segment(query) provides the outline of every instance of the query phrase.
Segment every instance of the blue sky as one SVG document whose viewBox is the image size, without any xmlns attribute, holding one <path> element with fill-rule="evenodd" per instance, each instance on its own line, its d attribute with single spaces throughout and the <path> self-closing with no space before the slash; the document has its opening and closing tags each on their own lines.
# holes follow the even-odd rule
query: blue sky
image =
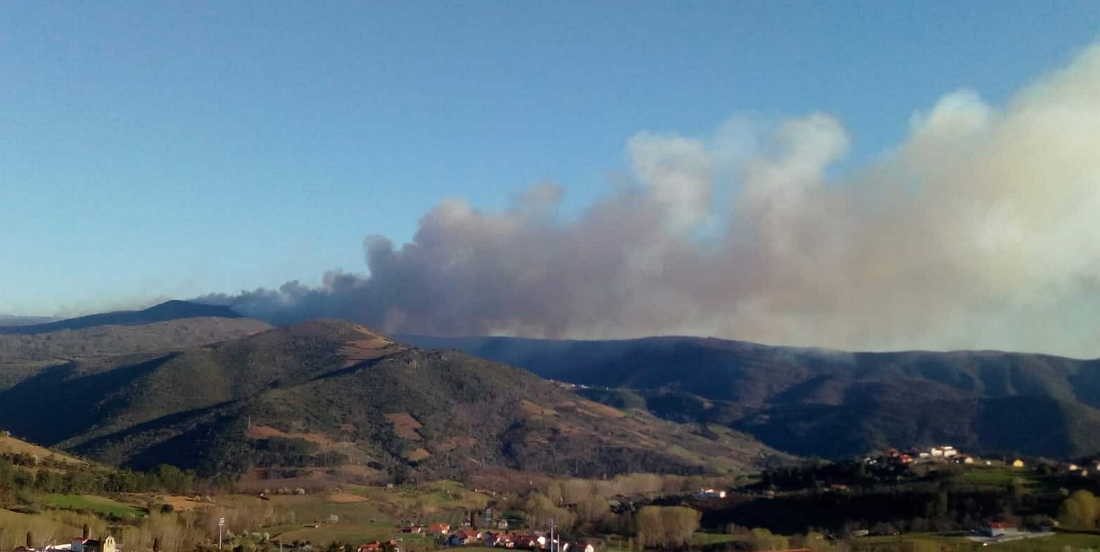
<svg viewBox="0 0 1100 552">
<path fill-rule="evenodd" d="M 494 211 L 530 184 L 548 180 L 562 184 L 574 211 L 609 191 L 609 181 L 625 171 L 624 141 L 643 129 L 704 137 L 733 115 L 778 118 L 823 111 L 840 118 L 853 138 L 849 163 L 870 159 L 902 140 L 912 115 L 956 88 L 972 88 L 995 105 L 1037 75 L 1065 63 L 1096 38 L 1100 4 L 1087 2 L 765 2 L 279 2 L 199 2 L 9 3 L 0 14 L 0 246 L 0 313 L 57 314 L 135 305 L 157 298 L 276 286 L 290 279 L 315 284 L 326 269 L 364 272 L 362 238 L 381 233 L 400 243 L 411 238 L 423 213 L 447 197 L 464 197 L 477 207 Z"/>
</svg>

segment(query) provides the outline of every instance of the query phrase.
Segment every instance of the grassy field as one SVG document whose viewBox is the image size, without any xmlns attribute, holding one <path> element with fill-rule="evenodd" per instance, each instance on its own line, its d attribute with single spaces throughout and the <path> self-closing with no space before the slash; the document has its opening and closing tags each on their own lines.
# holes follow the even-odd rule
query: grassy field
<svg viewBox="0 0 1100 552">
<path fill-rule="evenodd" d="M 691 543 L 693 547 L 699 547 L 736 541 L 737 536 L 728 534 L 718 533 L 710 533 L 698 532 L 693 535 Z"/>
<path fill-rule="evenodd" d="M 144 516 L 145 510 L 104 497 L 89 495 L 55 494 L 47 494 L 42 497 L 43 504 L 50 507 L 91 512 L 107 515 L 113 515 L 122 518 L 135 518 Z"/>
<path fill-rule="evenodd" d="M 1007 467 L 973 467 L 964 471 L 957 476 L 956 480 L 961 483 L 982 486 L 994 486 L 1003 487 L 1011 484 L 1017 480 L 1021 481 L 1024 485 L 1029 486 L 1035 484 L 1035 474 L 1029 471 Z"/>
<path fill-rule="evenodd" d="M 488 496 L 470 491 L 455 482 L 443 481 L 412 487 L 378 487 L 346 485 L 338 491 L 308 495 L 275 495 L 264 501 L 253 495 L 233 495 L 216 497 L 214 507 L 235 511 L 258 511 L 270 509 L 277 510 L 280 523 L 261 528 L 283 542 L 306 541 L 314 543 L 340 542 L 358 543 L 395 538 L 403 539 L 405 549 L 414 551 L 436 548 L 434 540 L 426 536 L 400 533 L 400 525 L 409 522 L 445 522 L 457 525 L 463 521 L 468 512 L 482 509 L 488 504 Z"/>
<path fill-rule="evenodd" d="M 999 544 L 992 547 L 996 550 L 1007 552 L 1024 552 L 1028 551 L 1043 552 L 1062 552 L 1067 546 L 1072 550 L 1100 550 L 1100 536 L 1095 535 L 1061 533 L 1048 538 Z"/>
<path fill-rule="evenodd" d="M 87 464 L 85 461 L 69 455 L 29 443 L 25 441 L 8 436 L 0 435 L 0 453 L 9 454 L 26 454 L 35 456 L 41 459 L 48 459 L 57 462 L 78 465 Z"/>
<path fill-rule="evenodd" d="M 993 544 L 986 546 L 970 541 L 964 537 L 949 536 L 921 533 L 887 537 L 869 537 L 854 539 L 851 548 L 852 552 L 894 552 L 900 550 L 920 552 L 924 550 L 940 552 L 964 552 L 982 550 L 993 550 L 1005 552 L 1073 552 L 1089 550 L 1093 551 L 1100 550 L 1100 535 L 1061 533 L 1048 537 Z"/>
<path fill-rule="evenodd" d="M 457 522 L 462 520 L 465 512 L 485 508 L 489 497 L 464 489 L 460 484 L 451 482 L 436 482 L 413 488 L 392 488 L 348 485 L 338 492 L 310 495 L 272 496 L 270 503 L 294 511 L 297 522 L 324 521 L 331 515 L 337 515 L 342 523 L 373 524 L 385 522 L 394 526 L 401 521 L 434 521 Z M 255 497 L 240 496 L 232 498 L 219 498 L 219 502 L 247 505 L 256 501 Z"/>
<path fill-rule="evenodd" d="M 0 509 L 0 547 L 5 550 L 9 550 L 14 547 L 25 543 L 25 531 L 32 531 L 43 542 L 52 542 L 70 538 L 74 535 L 79 535 L 81 523 L 90 520 L 75 516 L 68 520 L 57 519 L 52 516 L 44 514 L 26 514 Z"/>
<path fill-rule="evenodd" d="M 392 523 L 338 523 L 329 525 L 322 525 L 316 528 L 299 526 L 277 533 L 277 537 L 281 542 L 306 541 L 317 543 L 325 543 L 335 541 L 349 543 L 361 543 L 373 541 L 384 541 L 394 538 L 403 538 L 411 544 L 416 543 L 421 544 L 420 549 L 424 548 L 423 544 L 429 540 L 417 535 L 402 534 Z"/>
</svg>

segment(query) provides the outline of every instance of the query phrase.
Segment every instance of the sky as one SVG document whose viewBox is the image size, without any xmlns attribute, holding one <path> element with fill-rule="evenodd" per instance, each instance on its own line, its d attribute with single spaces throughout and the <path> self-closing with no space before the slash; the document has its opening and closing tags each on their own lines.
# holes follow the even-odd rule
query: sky
<svg viewBox="0 0 1100 552">
<path fill-rule="evenodd" d="M 708 189 L 704 203 L 751 204 L 744 191 L 766 143 L 798 120 L 838 142 L 821 169 L 825 188 L 854 187 L 900 150 L 912 151 L 918 127 L 952 98 L 978 110 L 1009 111 L 1022 93 L 1081 58 L 1097 39 L 1100 5 L 1088 2 L 764 2 L 255 2 L 10 3 L 0 14 L 0 228 L 0 314 L 68 315 L 211 294 L 230 302 L 295 281 L 312 290 L 330 290 L 337 275 L 353 275 L 352 288 L 369 281 L 370 236 L 386 236 L 397 255 L 443 212 L 514 213 L 535 196 L 553 209 L 551 229 L 579 228 L 605 205 L 641 188 L 661 202 L 692 187 L 659 183 L 671 149 L 701 158 L 708 181 L 728 177 L 735 184 Z M 809 321 L 795 323 L 749 314 L 688 316 L 663 324 L 659 312 L 697 310 L 710 301 L 694 298 L 663 302 L 655 313 L 612 308 L 617 317 L 640 316 L 648 322 L 614 329 L 573 311 L 551 315 L 543 303 L 518 320 L 495 313 L 481 324 L 418 322 L 410 305 L 367 305 L 387 312 L 358 316 L 388 329 L 582 336 L 613 336 L 678 331 L 825 346 L 1027 347 L 1085 355 L 1096 332 L 1077 333 L 1072 341 L 1014 342 L 1026 327 L 971 339 L 939 334 L 917 336 L 907 325 L 885 338 L 857 323 L 848 337 L 810 332 L 805 326 L 850 320 L 844 309 L 820 307 Z M 678 217 L 691 218 L 688 242 L 706 250 L 752 217 L 684 209 L 656 216 L 659 237 L 682 235 L 663 225 Z M 478 320 L 486 303 L 473 303 L 422 316 Z M 984 298 L 974 308 L 997 303 L 996 316 L 966 323 L 997 324 L 1037 313 L 998 310 L 1004 301 Z M 696 291 L 705 282 L 645 283 L 647 295 Z M 1056 326 L 1084 324 L 1092 310 L 1057 319 L 1049 305 L 1039 310 Z M 563 237 L 550 231 L 522 244 L 537 249 Z M 758 290 L 735 286 L 712 292 L 759 298 Z M 569 255 L 531 260 L 563 271 Z M 293 293 L 276 298 L 284 306 L 301 298 Z M 756 250 L 736 254 L 764 263 Z M 1024 286 L 1033 294 L 1050 282 Z M 466 287 L 452 293 L 483 297 Z M 731 311 L 759 308 L 729 303 Z M 518 268 L 503 279 L 524 277 Z M 890 322 L 911 312 L 900 308 Z"/>
</svg>

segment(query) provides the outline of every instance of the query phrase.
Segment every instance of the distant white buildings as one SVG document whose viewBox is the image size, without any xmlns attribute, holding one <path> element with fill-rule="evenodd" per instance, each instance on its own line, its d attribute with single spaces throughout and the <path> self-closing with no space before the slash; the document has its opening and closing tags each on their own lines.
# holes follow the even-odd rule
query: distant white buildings
<svg viewBox="0 0 1100 552">
<path fill-rule="evenodd" d="M 991 522 L 979 530 L 981 534 L 987 537 L 1002 537 L 1018 533 L 1019 531 L 1016 525 L 1010 522 L 998 521 L 1000 522 Z"/>
<path fill-rule="evenodd" d="M 72 539 L 69 549 L 73 552 L 116 552 L 117 546 L 115 539 L 111 536 L 107 536 L 101 540 L 97 540 L 84 538 L 76 538 Z"/>
<path fill-rule="evenodd" d="M 928 452 L 930 457 L 937 457 L 948 458 L 956 456 L 958 452 L 952 445 L 944 445 L 943 446 L 930 448 Z"/>
<path fill-rule="evenodd" d="M 705 488 L 699 490 L 695 495 L 696 498 L 705 499 L 711 498 L 715 498 L 724 499 L 727 495 L 727 491 L 723 490 L 719 490 L 711 488 Z"/>
<path fill-rule="evenodd" d="M 922 449 L 915 448 L 903 451 L 896 449 L 887 449 L 879 457 L 865 457 L 864 462 L 868 464 L 875 464 L 881 461 L 902 464 L 910 464 L 916 462 L 947 461 L 962 464 L 970 464 L 975 462 L 975 458 L 969 455 L 963 454 L 952 445 L 943 445 Z"/>
</svg>

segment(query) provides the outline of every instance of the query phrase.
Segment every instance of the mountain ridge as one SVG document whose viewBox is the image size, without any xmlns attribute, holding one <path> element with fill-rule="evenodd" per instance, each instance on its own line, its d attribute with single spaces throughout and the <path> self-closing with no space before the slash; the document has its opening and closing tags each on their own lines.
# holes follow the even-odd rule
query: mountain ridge
<svg viewBox="0 0 1100 552">
<path fill-rule="evenodd" d="M 56 317 L 46 316 L 20 315 L 4 314 L 0 314 L 0 327 L 11 327 L 42 324 L 56 321 L 61 319 Z"/>
<path fill-rule="evenodd" d="M 261 321 L 246 318 L 190 317 L 136 325 L 103 325 L 77 329 L 64 329 L 41 333 L 17 334 L 0 334 L 0 365 L 17 361 L 67 361 L 75 358 L 155 352 L 192 347 L 253 334 L 272 327 Z"/>
<path fill-rule="evenodd" d="M 108 325 L 138 325 L 187 318 L 205 317 L 216 318 L 242 318 L 242 316 L 226 306 L 205 304 L 179 300 L 171 300 L 140 310 L 106 312 L 36 324 L 12 326 L 0 326 L 0 334 L 35 334 L 48 333 L 63 330 L 76 330 Z"/>
<path fill-rule="evenodd" d="M 630 403 L 670 420 L 718 423 L 749 433 L 777 449 L 800 455 L 847 456 L 881 448 L 952 442 L 979 452 L 1007 452 L 1059 456 L 1100 452 L 1100 364 L 1100 360 L 1062 357 L 1054 355 L 987 351 L 947 351 L 851 352 L 812 348 L 780 347 L 713 338 L 665 337 L 605 341 L 520 339 L 503 337 L 449 338 L 404 335 L 403 340 L 426 347 L 452 348 L 526 368 L 544 377 L 600 388 L 587 390 L 586 395 L 613 404 Z M 1007 402 L 1047 423 L 1049 427 L 1001 423 L 1015 417 Z M 1012 432 L 1011 427 L 1032 429 Z"/>
<path fill-rule="evenodd" d="M 357 324 L 335 320 L 316 320 L 166 354 L 82 359 L 43 370 L 0 392 L 0 424 L 27 438 L 105 462 L 145 468 L 165 461 L 211 474 L 239 474 L 258 469 L 326 473 L 344 470 L 366 477 L 397 477 L 406 472 L 449 478 L 487 467 L 594 475 L 642 470 L 676 473 L 715 473 L 757 465 L 763 457 L 784 457 L 732 429 L 674 424 L 643 412 L 621 411 L 580 397 L 567 388 L 516 368 L 455 352 L 428 351 L 404 345 Z M 43 416 L 36 406 L 43 395 L 67 407 L 64 416 Z"/>
</svg>

